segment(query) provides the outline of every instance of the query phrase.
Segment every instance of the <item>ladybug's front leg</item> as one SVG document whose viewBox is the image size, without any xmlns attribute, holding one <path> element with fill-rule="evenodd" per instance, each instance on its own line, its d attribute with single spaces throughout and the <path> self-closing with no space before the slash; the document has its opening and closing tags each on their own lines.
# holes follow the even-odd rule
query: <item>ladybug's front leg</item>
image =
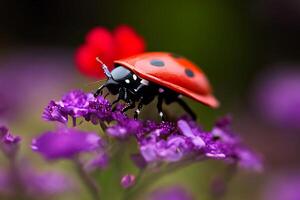
<svg viewBox="0 0 300 200">
<path fill-rule="evenodd" d="M 101 94 L 102 96 L 102 90 L 108 85 L 104 84 L 102 85 L 95 91 L 94 96 L 95 97 L 99 96 Z"/>
</svg>

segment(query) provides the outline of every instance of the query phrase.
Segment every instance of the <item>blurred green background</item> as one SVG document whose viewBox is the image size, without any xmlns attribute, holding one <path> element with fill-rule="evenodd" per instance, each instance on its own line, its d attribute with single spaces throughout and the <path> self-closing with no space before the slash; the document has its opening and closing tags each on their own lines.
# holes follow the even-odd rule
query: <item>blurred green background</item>
<svg viewBox="0 0 300 200">
<path fill-rule="evenodd" d="M 265 157 L 266 169 L 264 173 L 256 175 L 240 172 L 230 185 L 229 192 L 227 199 L 261 199 L 261 192 L 270 177 L 280 172 L 299 168 L 300 163 L 296 152 L 299 152 L 299 130 L 294 134 L 286 134 L 287 130 L 282 130 L 266 123 L 257 115 L 252 103 L 256 78 L 263 70 L 279 63 L 298 65 L 300 57 L 300 6 L 298 0 L 246 0 L 242 1 L 230 0 L 225 1 L 215 0 L 175 0 L 153 1 L 139 0 L 123 1 L 119 0 L 103 1 L 90 0 L 82 1 L 45 1 L 29 0 L 25 1 L 5 0 L 0 3 L 0 75 L 10 70 L 22 75 L 23 71 L 32 81 L 32 88 L 41 85 L 41 89 L 36 91 L 22 107 L 22 112 L 15 118 L 11 120 L 4 117 L 0 119 L 11 126 L 14 132 L 23 134 L 27 141 L 23 146 L 24 150 L 29 151 L 28 145 L 31 138 L 41 131 L 45 130 L 50 127 L 39 118 L 44 106 L 50 99 L 58 98 L 65 92 L 72 88 L 81 88 L 87 90 L 93 90 L 97 86 L 86 86 L 93 81 L 88 79 L 78 73 L 74 65 L 73 54 L 76 48 L 83 42 L 85 34 L 92 28 L 99 25 L 112 29 L 120 24 L 127 24 L 135 28 L 137 32 L 145 38 L 148 51 L 164 51 L 175 52 L 183 55 L 201 66 L 211 81 L 216 95 L 220 100 L 222 105 L 219 110 L 212 110 L 192 101 L 189 101 L 199 116 L 199 121 L 207 128 L 211 127 L 217 117 L 229 113 L 233 114 L 235 130 L 243 136 L 246 142 Z M 167 182 L 189 185 L 190 190 L 200 194 L 201 199 L 205 199 L 209 181 L 214 175 L 223 172 L 218 163 L 201 164 L 187 168 L 164 180 L 160 184 Z M 47 77 L 54 80 L 47 89 L 42 87 L 46 79 L 36 77 L 42 76 L 38 70 L 30 68 L 32 61 L 41 70 L 46 70 L 50 68 L 50 72 L 46 72 Z M 10 88 L 9 92 L 16 93 L 23 88 L 15 88 L 15 83 L 19 82 L 19 77 L 12 75 L 11 79 L 5 82 Z M 30 92 L 25 92 L 25 96 L 31 96 Z"/>
</svg>

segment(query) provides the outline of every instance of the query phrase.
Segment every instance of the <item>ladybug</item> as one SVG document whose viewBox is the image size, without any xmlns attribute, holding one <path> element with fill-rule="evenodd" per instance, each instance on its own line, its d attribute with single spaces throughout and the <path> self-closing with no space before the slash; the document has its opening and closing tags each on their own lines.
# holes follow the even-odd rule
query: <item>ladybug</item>
<svg viewBox="0 0 300 200">
<path fill-rule="evenodd" d="M 148 104 L 154 100 L 157 96 L 157 108 L 160 119 L 165 120 L 165 115 L 163 112 L 162 107 L 163 101 L 167 104 L 176 102 L 195 120 L 196 116 L 192 110 L 182 99 L 182 95 L 189 97 L 203 104 L 213 108 L 217 108 L 219 104 L 216 98 L 212 95 L 212 91 L 209 83 L 205 75 L 200 68 L 185 58 L 175 54 L 164 52 L 149 52 L 114 61 L 115 67 L 111 72 L 107 69 L 109 68 L 97 58 L 98 62 L 102 63 L 102 68 L 107 78 L 106 83 L 99 87 L 94 94 L 95 97 L 102 93 L 102 91 L 105 87 L 111 95 L 117 95 L 117 99 L 111 103 L 113 105 L 121 100 L 125 101 L 126 104 L 122 111 L 125 112 L 130 109 L 135 108 L 137 102 L 137 107 L 135 111 L 134 118 L 137 119 L 143 106 Z"/>
</svg>

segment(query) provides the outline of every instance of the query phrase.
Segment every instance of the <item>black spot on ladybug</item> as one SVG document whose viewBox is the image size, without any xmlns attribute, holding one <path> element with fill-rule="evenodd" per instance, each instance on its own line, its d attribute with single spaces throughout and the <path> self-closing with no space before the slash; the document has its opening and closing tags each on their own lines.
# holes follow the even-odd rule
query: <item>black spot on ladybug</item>
<svg viewBox="0 0 300 200">
<path fill-rule="evenodd" d="M 189 77 L 194 77 L 194 72 L 189 69 L 185 69 L 185 74 Z"/>
<path fill-rule="evenodd" d="M 178 54 L 174 53 L 169 54 L 174 58 L 182 58 L 182 56 Z"/>
<path fill-rule="evenodd" d="M 151 60 L 150 63 L 151 65 L 159 67 L 163 67 L 165 65 L 163 61 L 159 60 Z"/>
</svg>

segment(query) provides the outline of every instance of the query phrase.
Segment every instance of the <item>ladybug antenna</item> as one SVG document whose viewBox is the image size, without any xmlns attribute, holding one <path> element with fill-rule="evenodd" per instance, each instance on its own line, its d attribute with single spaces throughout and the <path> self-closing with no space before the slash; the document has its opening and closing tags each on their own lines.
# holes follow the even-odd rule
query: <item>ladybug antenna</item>
<svg viewBox="0 0 300 200">
<path fill-rule="evenodd" d="M 111 78 L 112 76 L 107 66 L 101 61 L 99 57 L 96 57 L 96 61 L 100 63 L 103 70 L 105 74 L 108 78 Z"/>
</svg>

